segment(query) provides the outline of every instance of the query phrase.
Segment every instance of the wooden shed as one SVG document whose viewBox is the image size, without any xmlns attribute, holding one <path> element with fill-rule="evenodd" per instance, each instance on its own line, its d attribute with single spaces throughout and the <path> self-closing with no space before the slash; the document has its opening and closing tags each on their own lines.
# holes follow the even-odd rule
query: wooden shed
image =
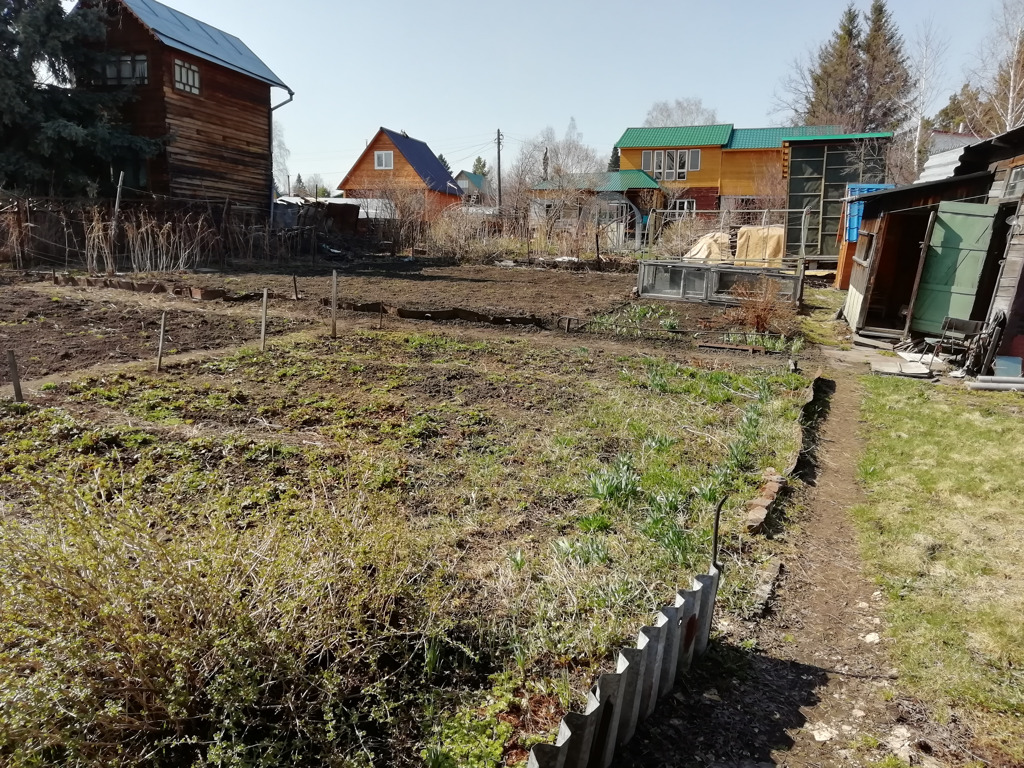
<svg viewBox="0 0 1024 768">
<path fill-rule="evenodd" d="M 146 192 L 182 200 L 229 201 L 268 212 L 273 195 L 272 120 L 271 88 L 285 89 L 289 102 L 294 93 L 239 39 L 154 0 L 114 0 L 110 5 L 106 43 L 109 59 L 101 78 L 102 85 L 133 87 L 135 98 L 126 106 L 126 117 L 137 135 L 165 141 L 163 151 L 146 161 L 115 163 L 114 171 L 124 171 L 127 190 Z"/>
</svg>

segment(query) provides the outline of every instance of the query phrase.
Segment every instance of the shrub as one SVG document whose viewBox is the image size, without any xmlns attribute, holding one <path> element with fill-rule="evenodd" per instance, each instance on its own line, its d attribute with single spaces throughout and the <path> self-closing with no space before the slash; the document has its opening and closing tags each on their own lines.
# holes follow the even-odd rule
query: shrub
<svg viewBox="0 0 1024 768">
<path fill-rule="evenodd" d="M 755 283 L 742 283 L 734 287 L 732 293 L 739 298 L 739 306 L 730 310 L 728 314 L 730 321 L 760 333 L 772 332 L 787 335 L 796 331 L 798 320 L 796 307 L 789 301 L 780 295 L 779 283 L 767 277 L 763 277 Z"/>
</svg>

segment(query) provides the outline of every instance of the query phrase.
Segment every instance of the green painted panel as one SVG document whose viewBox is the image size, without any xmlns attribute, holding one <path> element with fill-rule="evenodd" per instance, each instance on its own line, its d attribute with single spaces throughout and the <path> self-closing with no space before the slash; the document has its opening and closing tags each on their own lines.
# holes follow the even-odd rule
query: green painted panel
<svg viewBox="0 0 1024 768">
<path fill-rule="evenodd" d="M 918 295 L 913 308 L 911 329 L 918 332 L 936 335 L 941 334 L 942 322 L 946 316 L 970 320 L 992 233 L 993 223 L 999 206 L 978 204 L 943 202 L 939 207 L 922 274 Z"/>
</svg>

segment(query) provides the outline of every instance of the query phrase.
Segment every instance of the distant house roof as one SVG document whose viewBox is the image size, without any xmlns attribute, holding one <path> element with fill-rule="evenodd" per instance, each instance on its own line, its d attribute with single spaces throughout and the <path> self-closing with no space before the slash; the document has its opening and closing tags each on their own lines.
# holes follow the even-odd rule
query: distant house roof
<svg viewBox="0 0 1024 768">
<path fill-rule="evenodd" d="M 410 137 L 404 134 L 381 127 L 381 131 L 390 139 L 427 186 L 431 190 L 448 194 L 461 195 L 461 191 L 452 175 L 438 159 L 425 142 Z"/>
<path fill-rule="evenodd" d="M 167 46 L 247 75 L 271 85 L 290 90 L 240 39 L 193 18 L 155 0 L 120 0 L 126 7 Z"/>
<path fill-rule="evenodd" d="M 628 128 L 615 146 L 621 148 L 723 146 L 729 141 L 733 128 L 732 124 L 644 128 Z"/>
<path fill-rule="evenodd" d="M 477 174 L 463 170 L 459 172 L 456 177 L 460 176 L 464 177 L 475 187 L 481 190 L 484 188 L 486 181 L 486 177 L 481 174 Z"/>
<path fill-rule="evenodd" d="M 792 126 L 790 127 L 779 127 L 744 129 L 734 129 L 725 148 L 732 149 L 768 149 L 781 148 L 784 141 L 797 137 L 811 137 L 832 136 L 842 133 L 842 128 L 838 126 Z"/>
<path fill-rule="evenodd" d="M 634 189 L 658 189 L 658 184 L 646 173 L 639 170 L 626 170 L 614 172 L 601 172 L 590 174 L 573 174 L 551 180 L 541 182 L 533 187 L 534 190 L 570 189 L 586 190 L 597 192 L 623 192 Z"/>
</svg>

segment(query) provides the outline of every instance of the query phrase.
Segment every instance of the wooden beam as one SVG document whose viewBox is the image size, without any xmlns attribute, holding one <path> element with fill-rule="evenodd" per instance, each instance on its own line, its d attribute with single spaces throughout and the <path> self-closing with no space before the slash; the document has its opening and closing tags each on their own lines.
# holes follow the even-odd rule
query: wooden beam
<svg viewBox="0 0 1024 768">
<path fill-rule="evenodd" d="M 914 307 L 918 294 L 921 280 L 929 246 L 937 216 L 937 210 L 932 210 L 929 217 L 924 239 L 922 243 L 919 260 L 911 297 L 908 306 L 906 321 L 902 336 L 902 340 L 906 340 L 909 336 Z"/>
</svg>

